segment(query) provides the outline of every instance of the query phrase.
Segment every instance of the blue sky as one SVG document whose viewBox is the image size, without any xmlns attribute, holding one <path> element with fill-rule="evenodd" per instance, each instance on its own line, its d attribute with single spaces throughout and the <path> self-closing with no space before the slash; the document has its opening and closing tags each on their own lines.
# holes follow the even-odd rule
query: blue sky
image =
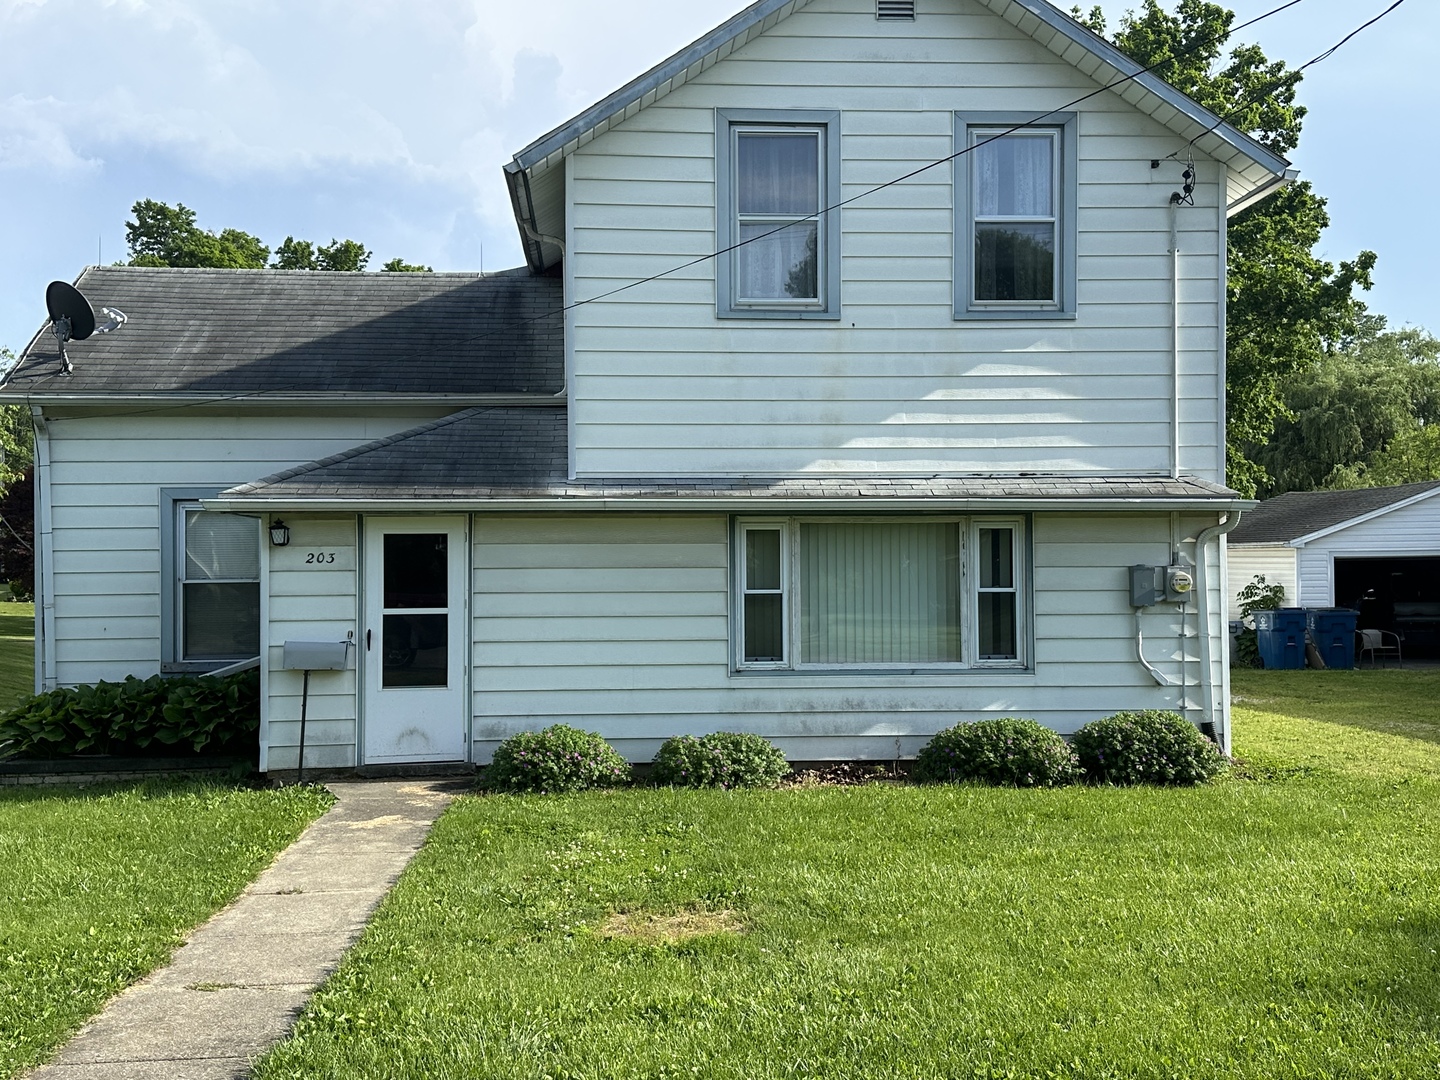
<svg viewBox="0 0 1440 1080">
<path fill-rule="evenodd" d="M 743 0 L 540 0 L 520 5 L 484 0 L 0 0 L 0 344 L 19 350 L 44 320 L 43 289 L 51 278 L 73 279 L 83 265 L 125 258 L 124 225 L 132 202 L 145 197 L 187 204 L 206 228 L 238 227 L 275 246 L 288 234 L 319 241 L 351 236 L 374 250 L 373 267 L 394 256 L 448 270 L 493 269 L 522 261 L 499 169 L 516 150 L 731 15 Z M 1328 259 L 1349 258 L 1366 246 L 1380 253 L 1376 287 L 1367 300 L 1395 324 L 1420 324 L 1440 332 L 1433 254 L 1440 236 L 1429 202 L 1440 167 L 1440 146 L 1430 137 L 1435 43 L 1440 42 L 1440 3 L 1410 1 L 1307 75 L 1300 97 L 1311 110 L 1295 163 L 1329 200 L 1333 223 L 1321 246 Z M 1243 34 L 1273 57 L 1299 64 L 1330 45 L 1391 0 L 1305 0 Z M 1231 0 L 1241 20 L 1275 7 L 1281 0 Z M 1129 4 L 1106 3 L 1113 24 Z"/>
</svg>

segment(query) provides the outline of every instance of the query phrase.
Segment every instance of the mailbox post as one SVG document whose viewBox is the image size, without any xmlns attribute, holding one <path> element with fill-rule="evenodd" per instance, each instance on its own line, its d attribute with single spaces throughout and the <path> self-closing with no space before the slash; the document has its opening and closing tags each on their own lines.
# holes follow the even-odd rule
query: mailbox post
<svg viewBox="0 0 1440 1080">
<path fill-rule="evenodd" d="M 300 720 L 299 751 L 297 762 L 297 784 L 303 781 L 305 740 L 309 677 L 312 670 L 342 670 L 347 667 L 349 650 L 354 644 L 352 630 L 343 641 L 284 641 L 282 667 L 287 670 L 303 670 Z"/>
</svg>

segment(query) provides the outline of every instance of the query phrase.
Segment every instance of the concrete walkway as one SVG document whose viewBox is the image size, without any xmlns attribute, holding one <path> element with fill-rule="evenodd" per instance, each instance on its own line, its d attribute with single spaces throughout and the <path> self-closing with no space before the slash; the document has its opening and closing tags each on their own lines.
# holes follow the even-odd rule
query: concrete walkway
<svg viewBox="0 0 1440 1080">
<path fill-rule="evenodd" d="M 338 801 L 227 907 L 196 931 L 168 965 L 118 995 L 60 1051 L 53 1062 L 31 1073 L 31 1080 L 221 1080 L 248 1076 L 250 1061 L 286 1036 L 309 995 L 335 968 L 456 791 L 470 785 L 453 781 L 389 780 L 330 784 Z"/>
</svg>

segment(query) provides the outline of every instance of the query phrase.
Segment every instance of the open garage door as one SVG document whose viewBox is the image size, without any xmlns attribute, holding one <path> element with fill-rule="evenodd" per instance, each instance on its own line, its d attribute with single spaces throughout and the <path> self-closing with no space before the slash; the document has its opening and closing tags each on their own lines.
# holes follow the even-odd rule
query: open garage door
<svg viewBox="0 0 1440 1080">
<path fill-rule="evenodd" d="M 1335 594 L 1337 605 L 1357 609 L 1360 613 L 1357 627 L 1388 630 L 1401 634 L 1405 657 L 1440 657 L 1440 557 L 1336 558 L 1335 563 Z"/>
</svg>

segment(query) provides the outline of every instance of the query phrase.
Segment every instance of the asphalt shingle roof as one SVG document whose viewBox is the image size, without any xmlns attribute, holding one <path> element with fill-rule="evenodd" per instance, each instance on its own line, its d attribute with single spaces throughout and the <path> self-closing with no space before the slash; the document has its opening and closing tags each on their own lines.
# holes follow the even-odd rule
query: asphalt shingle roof
<svg viewBox="0 0 1440 1080">
<path fill-rule="evenodd" d="M 58 347 L 46 324 L 0 391 L 33 395 L 90 393 L 309 394 L 319 393 L 464 394 L 556 393 L 563 388 L 563 330 L 561 281 L 520 269 L 488 275 L 90 267 L 76 283 L 98 313 L 104 305 L 122 310 L 130 320 L 121 330 L 68 345 L 74 375 L 60 376 Z"/>
<path fill-rule="evenodd" d="M 681 498 L 828 499 L 869 498 L 902 499 L 1047 499 L 1220 500 L 1237 498 L 1229 489 L 1194 478 L 1026 476 L 1012 477 L 948 476 L 910 478 L 811 476 L 784 478 L 568 478 L 566 410 L 562 406 L 471 408 L 399 434 L 229 490 L 220 497 L 227 501 L 292 499 L 343 500 L 547 498 L 608 499 L 671 497 Z"/>
<path fill-rule="evenodd" d="M 1230 544 L 1281 544 L 1401 502 L 1414 496 L 1440 487 L 1440 480 L 1396 486 L 1330 491 L 1290 492 L 1265 501 L 1244 515 L 1240 525 L 1227 536 Z"/>
</svg>

